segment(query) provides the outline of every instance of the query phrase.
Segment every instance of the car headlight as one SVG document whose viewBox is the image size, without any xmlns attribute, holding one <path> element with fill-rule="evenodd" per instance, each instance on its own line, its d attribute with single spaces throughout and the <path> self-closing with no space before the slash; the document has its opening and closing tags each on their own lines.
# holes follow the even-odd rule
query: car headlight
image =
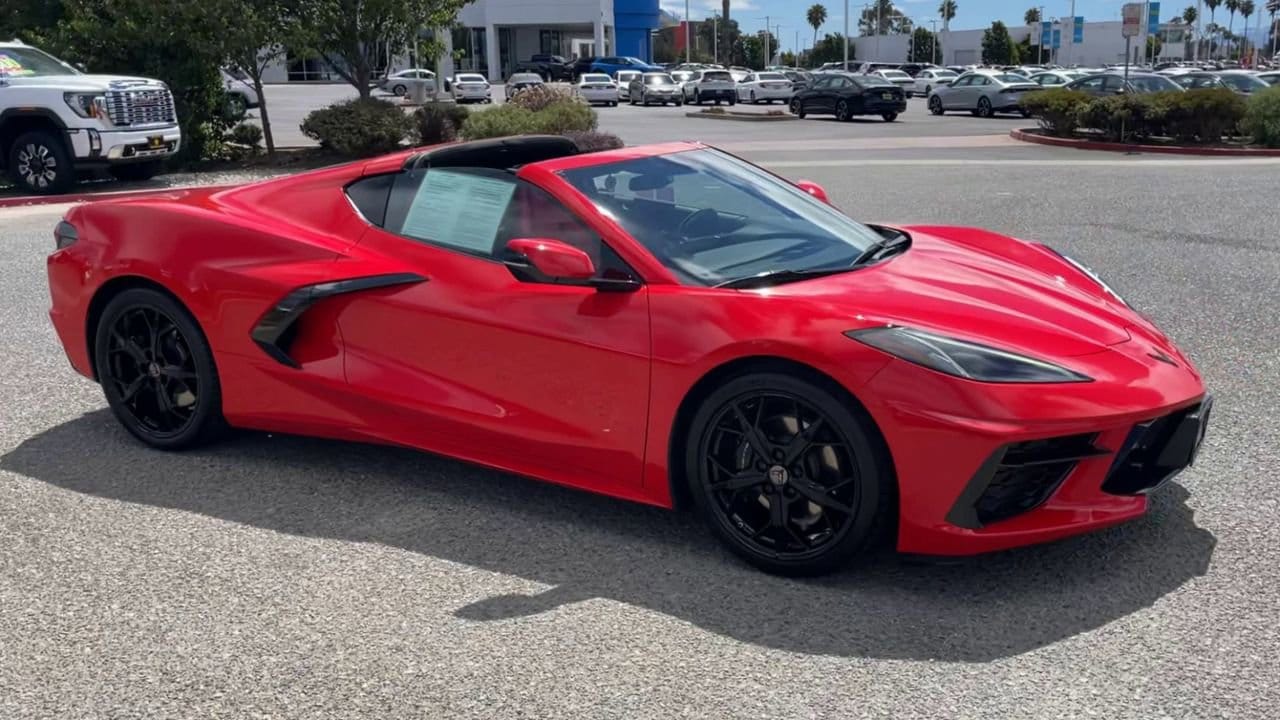
<svg viewBox="0 0 1280 720">
<path fill-rule="evenodd" d="M 107 118 L 105 98 L 102 94 L 94 93 L 64 93 L 64 100 L 71 110 L 81 117 L 90 118 Z"/>
<path fill-rule="evenodd" d="M 1041 245 L 1070 264 L 1098 284 L 1102 289 L 1116 300 L 1127 307 L 1131 307 L 1126 301 L 1093 270 L 1089 267 L 1067 255 L 1056 250 L 1046 245 Z"/>
<path fill-rule="evenodd" d="M 1052 363 L 980 344 L 953 338 L 917 329 L 897 326 L 883 326 L 845 332 L 846 336 L 906 361 L 957 377 L 983 382 L 1002 383 L 1046 383 L 1091 382 L 1089 377 Z"/>
</svg>

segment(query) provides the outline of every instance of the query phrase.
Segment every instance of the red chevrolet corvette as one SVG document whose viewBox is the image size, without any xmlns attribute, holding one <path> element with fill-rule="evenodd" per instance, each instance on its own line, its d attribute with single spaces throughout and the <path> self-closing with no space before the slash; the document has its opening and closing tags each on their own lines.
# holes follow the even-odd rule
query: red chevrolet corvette
<svg viewBox="0 0 1280 720">
<path fill-rule="evenodd" d="M 152 447 L 177 450 L 210 440 L 229 426 L 410 446 L 617 497 L 670 508 L 690 501 L 729 548 L 765 570 L 796 575 L 840 567 L 888 532 L 903 553 L 960 555 L 1046 541 L 1123 522 L 1144 513 L 1147 493 L 1194 461 L 1211 408 L 1200 375 L 1181 351 L 1088 269 L 1045 246 L 966 227 L 862 225 L 832 208 L 814 183 L 793 184 L 710 146 L 676 143 L 587 154 L 563 138 L 526 137 L 428 148 L 235 188 L 78 206 L 55 229 L 57 248 L 48 261 L 53 323 L 75 369 L 100 383 L 113 412 L 128 431 Z"/>
</svg>

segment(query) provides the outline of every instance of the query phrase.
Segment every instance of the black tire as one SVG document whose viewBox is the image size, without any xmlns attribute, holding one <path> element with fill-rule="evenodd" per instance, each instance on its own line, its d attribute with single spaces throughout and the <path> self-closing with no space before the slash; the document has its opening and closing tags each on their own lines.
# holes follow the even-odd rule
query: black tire
<svg viewBox="0 0 1280 720">
<path fill-rule="evenodd" d="M 760 104 L 757 98 L 754 89 L 750 93 L 750 100 L 752 104 Z"/>
<path fill-rule="evenodd" d="M 157 160 L 149 161 L 112 166 L 109 170 L 114 177 L 123 181 L 144 181 L 152 178 L 161 170 L 162 162 Z"/>
<path fill-rule="evenodd" d="M 936 96 L 930 96 L 928 103 L 928 107 L 931 113 L 936 116 L 940 116 L 944 114 L 945 111 L 941 99 Z"/>
<path fill-rule="evenodd" d="M 717 97 L 714 101 L 714 106 L 719 106 L 721 103 L 721 99 Z"/>
<path fill-rule="evenodd" d="M 932 92 L 932 87 L 931 85 L 927 85 L 924 94 L 925 97 L 930 97 Z"/>
<path fill-rule="evenodd" d="M 852 118 L 847 100 L 841 100 L 836 105 L 835 114 L 837 121 L 850 121 Z"/>
<path fill-rule="evenodd" d="M 407 94 L 407 89 L 405 85 L 402 84 L 398 84 L 392 87 L 392 94 L 396 96 L 403 97 Z"/>
<path fill-rule="evenodd" d="M 1031 118 L 1031 113 L 1024 108 L 1020 108 L 1019 111 L 1020 115 L 1024 118 Z"/>
<path fill-rule="evenodd" d="M 226 119 L 233 122 L 238 122 L 246 116 L 248 111 L 248 103 L 244 96 L 237 93 L 228 93 L 225 98 L 223 112 Z"/>
<path fill-rule="evenodd" d="M 693 96 L 693 103 L 700 106 L 702 105 L 702 100 L 701 100 L 699 91 L 695 88 Z"/>
<path fill-rule="evenodd" d="M 685 448 L 685 471 L 696 508 L 713 532 L 733 552 L 766 572 L 795 576 L 816 575 L 848 565 L 867 550 L 891 526 L 894 491 L 889 459 L 871 421 L 841 389 L 789 374 L 762 372 L 735 377 L 711 393 L 695 414 Z M 791 461 L 782 456 L 795 453 Z"/>
<path fill-rule="evenodd" d="M 993 117 L 994 113 L 989 100 L 985 97 L 980 97 L 977 104 L 976 114 L 980 117 L 987 118 Z"/>
<path fill-rule="evenodd" d="M 898 113 L 894 112 L 888 112 L 881 115 L 884 121 L 891 123 L 895 121 L 898 117 Z"/>
<path fill-rule="evenodd" d="M 136 288 L 119 293 L 106 305 L 95 333 L 95 354 L 98 377 L 111 410 L 121 424 L 143 443 L 162 450 L 181 450 L 213 441 L 228 428 L 221 414 L 221 389 L 214 360 L 205 336 L 190 313 L 172 298 L 154 289 Z"/>
<path fill-rule="evenodd" d="M 791 112 L 801 119 L 805 119 L 806 115 L 804 104 L 802 100 L 796 99 L 791 102 Z"/>
<path fill-rule="evenodd" d="M 727 99 L 727 104 L 730 106 L 735 106 L 736 104 L 736 97 L 731 97 Z"/>
<path fill-rule="evenodd" d="M 76 177 L 74 162 L 65 143 L 59 135 L 49 131 L 37 130 L 20 134 L 8 149 L 8 170 L 11 179 L 22 191 L 44 195 L 65 193 L 74 184 Z"/>
</svg>

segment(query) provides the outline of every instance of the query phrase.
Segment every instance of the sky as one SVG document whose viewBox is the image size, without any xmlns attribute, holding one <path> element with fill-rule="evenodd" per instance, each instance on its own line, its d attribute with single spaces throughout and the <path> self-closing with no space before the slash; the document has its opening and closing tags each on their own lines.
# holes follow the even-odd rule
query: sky
<svg viewBox="0 0 1280 720">
<path fill-rule="evenodd" d="M 795 50 L 797 30 L 801 47 L 807 47 L 812 43 L 813 31 L 805 19 L 806 10 L 816 0 L 731 0 L 731 17 L 737 19 L 744 31 L 752 32 L 764 29 L 766 15 L 771 26 L 782 25 L 779 33 L 783 50 Z M 993 20 L 1001 20 L 1010 25 L 1022 25 L 1027 8 L 1043 5 L 1046 19 L 1071 15 L 1071 0 L 957 0 L 958 13 L 951 23 L 952 30 L 987 28 Z M 1122 0 L 1075 0 L 1075 14 L 1085 17 L 1086 21 L 1120 20 Z M 942 23 L 937 14 L 938 0 L 895 0 L 895 6 L 914 19 L 917 25 L 928 27 L 930 18 Z M 819 0 L 828 10 L 828 20 L 818 33 L 842 32 L 844 20 L 844 0 Z M 689 0 L 689 14 L 694 21 L 704 19 L 720 9 L 721 0 Z M 1165 1 L 1161 5 L 1161 20 L 1166 21 L 1181 13 L 1188 4 L 1195 5 L 1195 0 Z M 857 19 L 866 0 L 849 0 L 851 34 L 857 34 Z M 660 0 L 661 7 L 683 19 L 685 12 L 685 0 Z M 1217 13 L 1220 23 L 1225 25 L 1226 11 L 1221 6 Z M 1258 21 L 1256 12 L 1250 24 Z M 1236 25 L 1242 25 L 1237 14 Z M 1266 2 L 1255 2 L 1260 7 Z"/>
</svg>

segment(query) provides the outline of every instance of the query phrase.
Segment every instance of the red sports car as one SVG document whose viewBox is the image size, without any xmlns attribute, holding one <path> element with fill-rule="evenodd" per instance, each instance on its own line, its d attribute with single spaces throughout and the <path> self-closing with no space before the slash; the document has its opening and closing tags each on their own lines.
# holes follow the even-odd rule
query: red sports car
<svg viewBox="0 0 1280 720">
<path fill-rule="evenodd" d="M 667 508 L 690 502 L 729 548 L 765 570 L 798 575 L 842 566 L 884 534 L 894 533 L 898 551 L 916 554 L 965 555 L 1046 541 L 1123 522 L 1144 513 L 1149 492 L 1195 460 L 1211 407 L 1200 376 L 1186 356 L 1088 269 L 1045 246 L 966 227 L 861 225 L 833 208 L 813 183 L 794 184 L 712 147 L 684 142 L 586 154 L 563 138 L 528 137 L 427 148 L 240 187 L 78 206 L 55 229 L 57 249 L 48 260 L 53 322 L 74 368 L 99 383 L 125 429 L 150 446 L 174 450 L 210 440 L 228 426 L 409 446 L 563 484 Z"/>
</svg>

